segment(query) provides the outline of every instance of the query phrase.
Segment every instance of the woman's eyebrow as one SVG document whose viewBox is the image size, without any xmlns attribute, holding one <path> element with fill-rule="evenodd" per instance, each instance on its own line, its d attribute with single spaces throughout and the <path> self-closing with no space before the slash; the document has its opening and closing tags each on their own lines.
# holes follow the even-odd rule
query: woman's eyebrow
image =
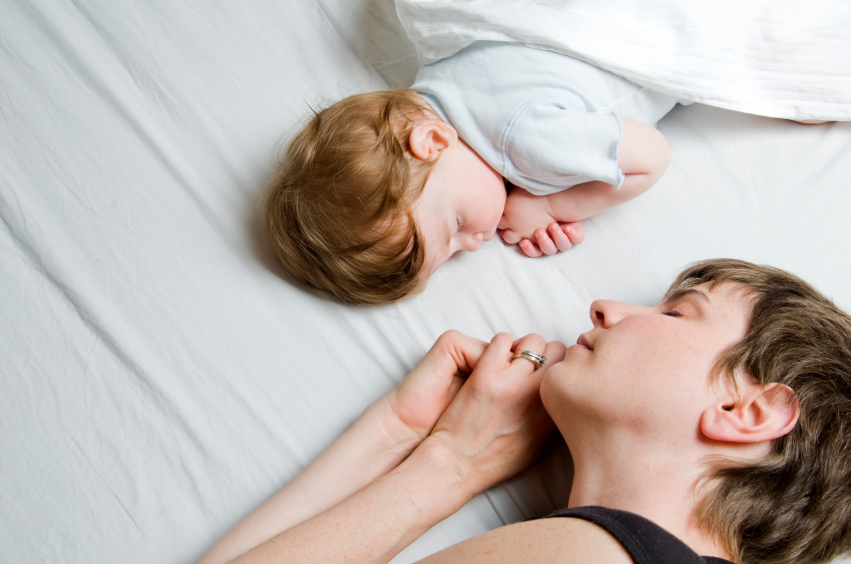
<svg viewBox="0 0 851 564">
<path fill-rule="evenodd" d="M 686 288 L 684 289 L 678 289 L 671 292 L 666 296 L 663 303 L 675 302 L 687 298 L 697 298 L 698 301 L 710 306 L 712 305 L 712 301 L 707 293 L 701 290 L 694 288 Z"/>
</svg>

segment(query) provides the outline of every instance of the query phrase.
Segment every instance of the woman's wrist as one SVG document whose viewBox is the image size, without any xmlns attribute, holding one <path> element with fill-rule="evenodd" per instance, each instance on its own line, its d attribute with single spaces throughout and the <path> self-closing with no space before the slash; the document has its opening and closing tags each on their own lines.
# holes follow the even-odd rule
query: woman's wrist
<svg viewBox="0 0 851 564">
<path fill-rule="evenodd" d="M 240 557 L 237 562 L 271 562 L 285 554 L 287 560 L 309 563 L 342 562 L 387 562 L 431 527 L 457 511 L 476 493 L 463 485 L 467 468 L 459 462 L 449 449 L 435 441 L 427 440 L 400 464 L 333 506 L 260 544 Z M 361 422 L 372 424 L 376 419 L 366 416 Z M 367 427 L 353 426 L 357 435 Z M 329 530 L 334 540 L 329 543 Z"/>
<path fill-rule="evenodd" d="M 394 469 L 375 481 L 365 492 L 385 489 L 396 492 L 393 497 L 402 502 L 408 509 L 397 515 L 396 529 L 404 538 L 402 544 L 407 545 L 433 526 L 458 511 L 480 491 L 465 479 L 469 473 L 459 460 L 442 447 L 427 439 L 399 465 Z"/>
<path fill-rule="evenodd" d="M 487 482 L 470 457 L 460 454 L 451 448 L 438 437 L 429 435 L 411 454 L 398 469 L 403 470 L 412 467 L 427 469 L 428 474 L 434 478 L 435 483 L 439 485 L 441 503 L 446 505 L 448 511 L 444 517 L 452 514 L 492 484 Z"/>
<path fill-rule="evenodd" d="M 393 408 L 392 394 L 397 390 L 394 389 L 370 404 L 359 417 L 359 421 L 373 433 L 375 437 L 373 448 L 374 455 L 389 460 L 397 459 L 396 466 L 417 448 L 424 439 L 424 435 L 403 422 Z"/>
</svg>

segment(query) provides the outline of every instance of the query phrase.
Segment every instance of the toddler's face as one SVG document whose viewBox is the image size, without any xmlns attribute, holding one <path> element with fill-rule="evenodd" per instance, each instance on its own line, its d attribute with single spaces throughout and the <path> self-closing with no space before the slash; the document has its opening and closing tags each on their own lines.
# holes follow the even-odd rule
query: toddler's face
<svg viewBox="0 0 851 564">
<path fill-rule="evenodd" d="M 490 240 L 496 232 L 506 201 L 506 189 L 502 177 L 463 142 L 458 141 L 443 151 L 414 207 L 415 220 L 425 240 L 427 271 L 429 275 L 440 266 L 454 253 L 462 250 L 477 251 L 481 242 Z"/>
</svg>

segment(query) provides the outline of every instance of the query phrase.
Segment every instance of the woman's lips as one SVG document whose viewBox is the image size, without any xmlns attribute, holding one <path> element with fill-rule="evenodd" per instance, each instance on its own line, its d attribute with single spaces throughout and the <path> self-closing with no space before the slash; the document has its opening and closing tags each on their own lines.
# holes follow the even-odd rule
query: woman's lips
<svg viewBox="0 0 851 564">
<path fill-rule="evenodd" d="M 585 335 L 584 334 L 579 336 L 577 340 L 577 345 L 583 346 L 584 347 L 590 350 L 593 350 L 593 348 L 590 344 Z"/>
</svg>

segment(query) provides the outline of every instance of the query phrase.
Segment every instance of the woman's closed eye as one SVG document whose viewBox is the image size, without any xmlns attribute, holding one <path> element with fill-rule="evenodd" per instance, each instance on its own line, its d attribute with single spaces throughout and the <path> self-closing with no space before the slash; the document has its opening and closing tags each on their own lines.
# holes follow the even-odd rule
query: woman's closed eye
<svg viewBox="0 0 851 564">
<path fill-rule="evenodd" d="M 665 315 L 673 317 L 683 317 L 683 315 L 681 312 L 674 310 L 669 310 L 671 311 L 666 311 L 662 312 L 664 316 Z"/>
</svg>

